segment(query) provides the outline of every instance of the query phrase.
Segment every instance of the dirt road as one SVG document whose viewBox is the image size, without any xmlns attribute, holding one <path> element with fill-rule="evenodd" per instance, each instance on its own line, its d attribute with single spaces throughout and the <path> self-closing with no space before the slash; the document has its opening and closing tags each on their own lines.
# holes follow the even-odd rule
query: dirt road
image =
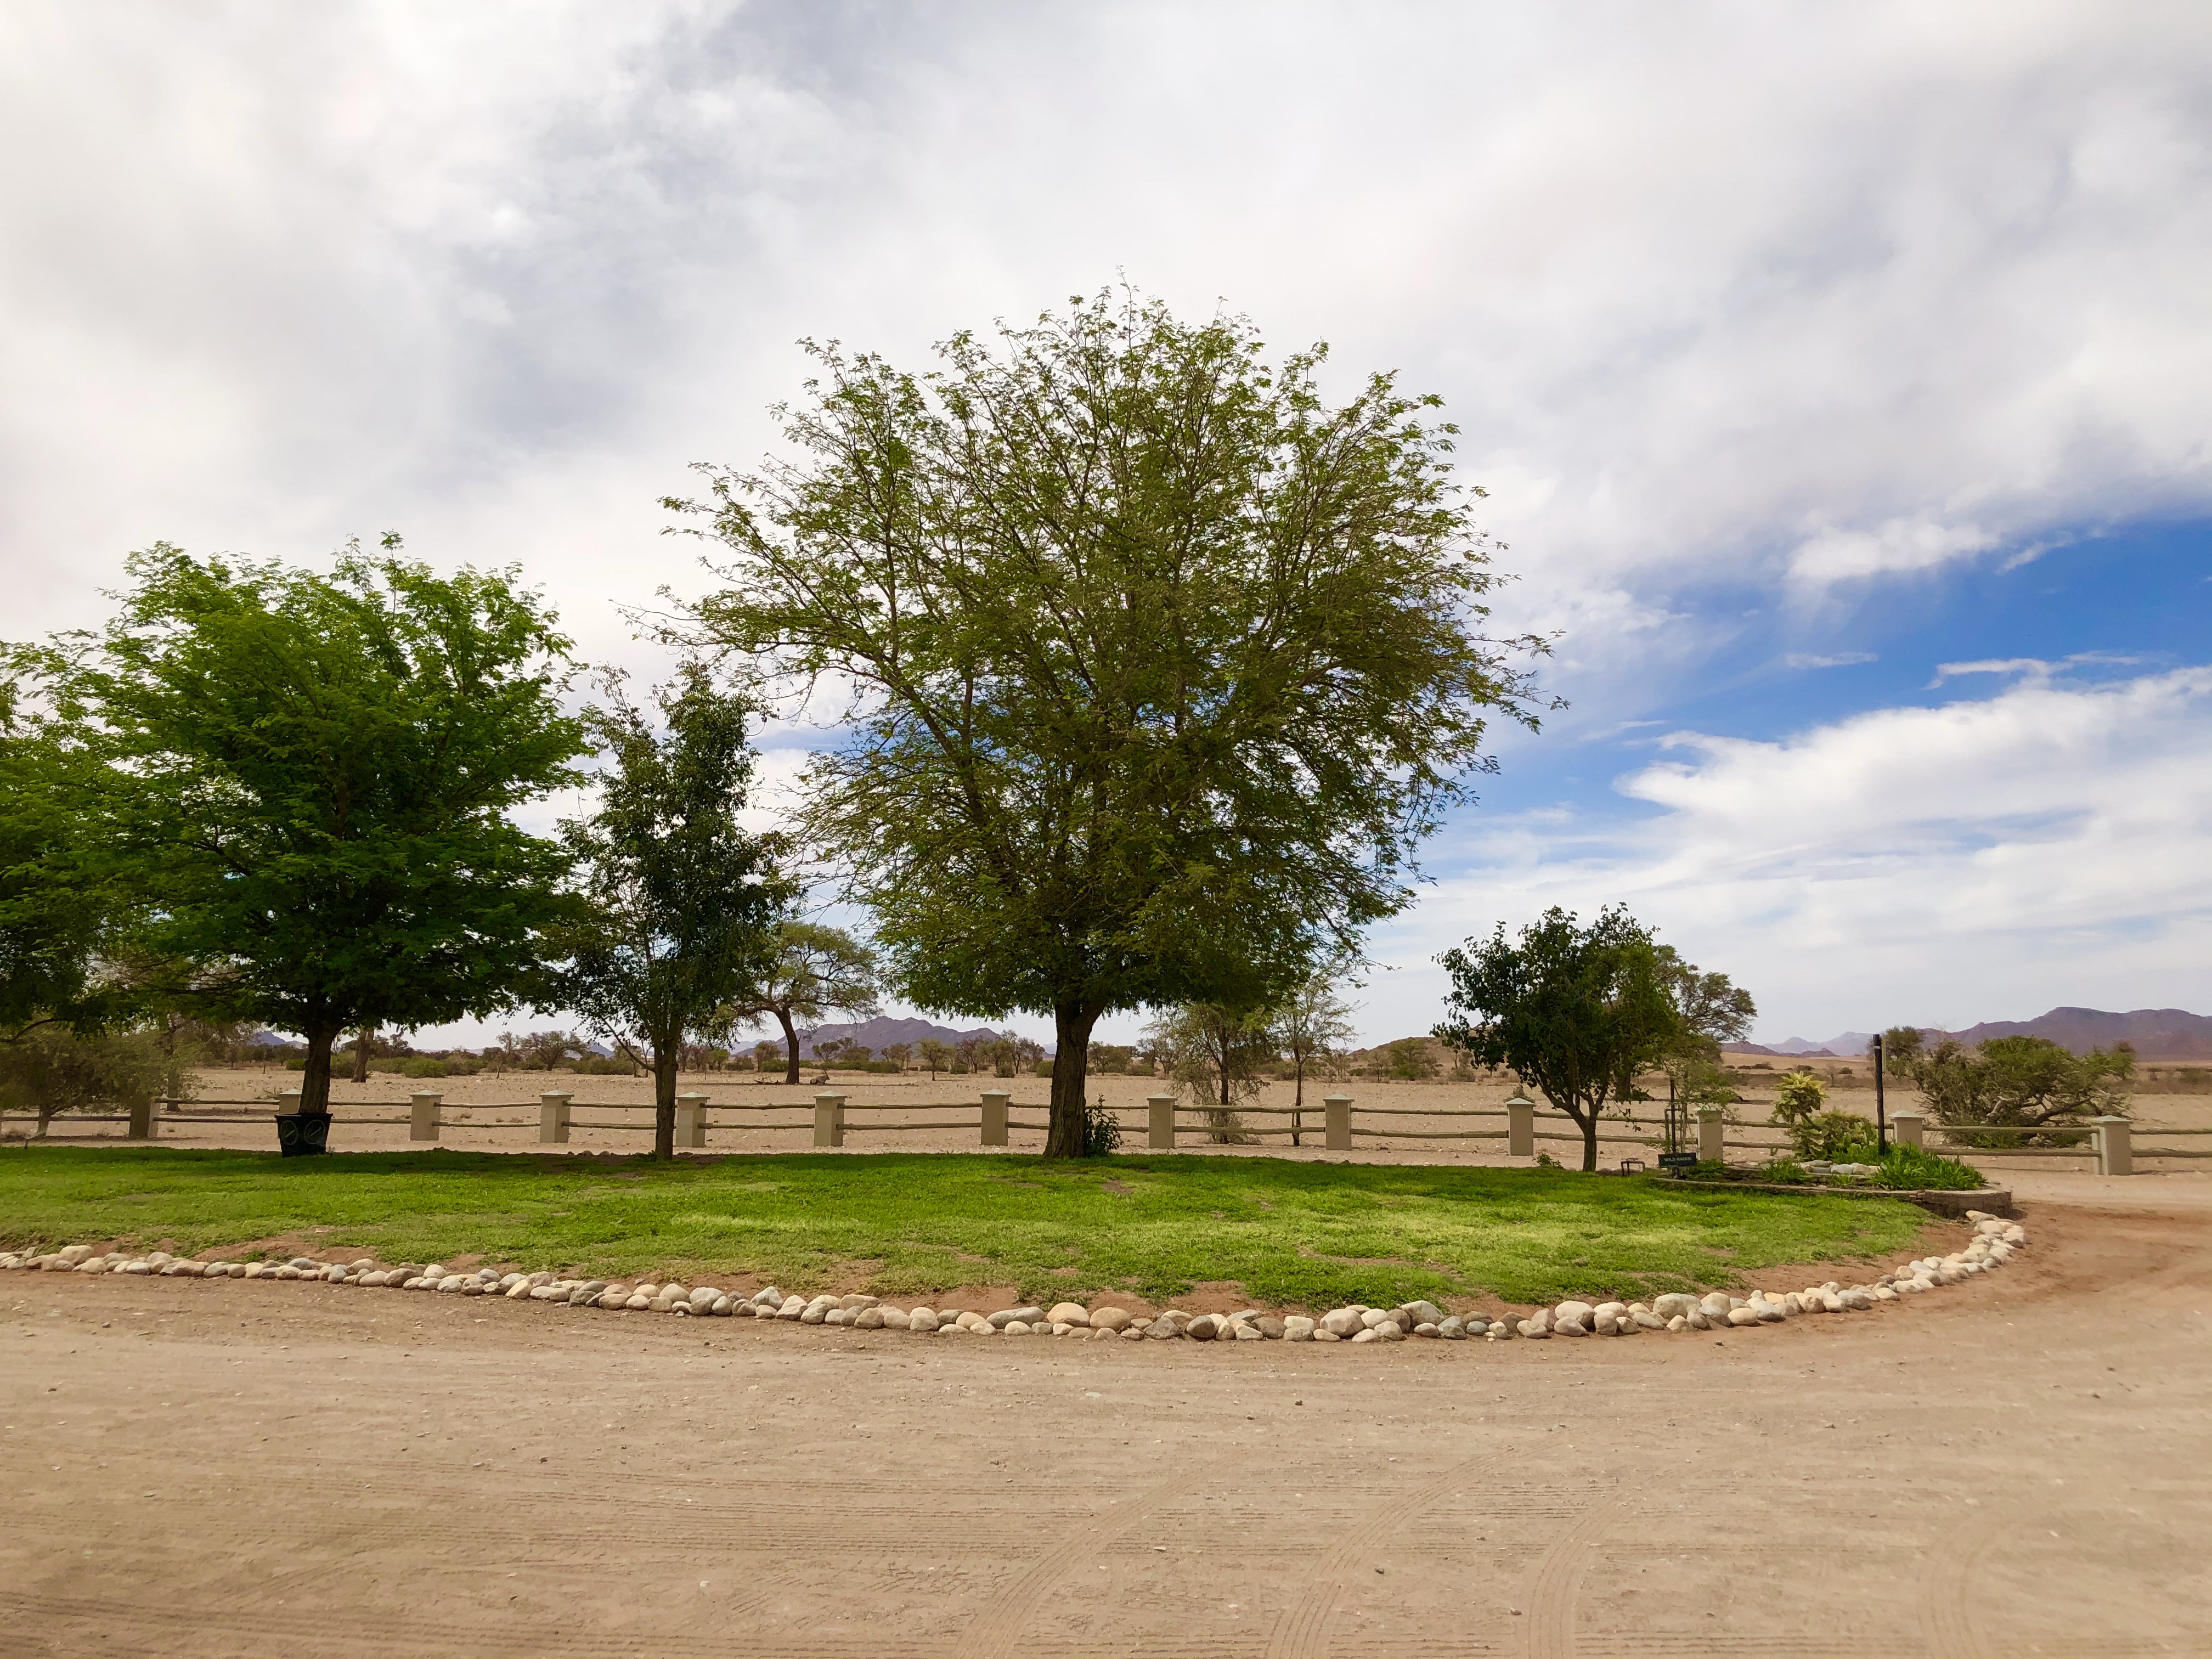
<svg viewBox="0 0 2212 1659">
<path fill-rule="evenodd" d="M 327 1656 L 1146 1656 L 1184 1659 L 1336 1655 L 2111 1656 L 2212 1651 L 2212 1182 L 2048 1177 L 2023 1183 L 2033 1255 L 2003 1273 L 1867 1314 L 1708 1337 L 1513 1345 L 1071 1344 L 823 1332 L 766 1323 L 568 1316 L 538 1305 L 362 1292 L 337 1287 L 9 1273 L 0 1284 L 0 1655 Z"/>
</svg>

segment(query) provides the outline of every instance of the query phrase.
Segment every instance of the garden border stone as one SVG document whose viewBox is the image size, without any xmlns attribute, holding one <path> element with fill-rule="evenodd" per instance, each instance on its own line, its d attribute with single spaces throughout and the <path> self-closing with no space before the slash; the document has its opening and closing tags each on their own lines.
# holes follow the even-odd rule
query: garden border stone
<svg viewBox="0 0 2212 1659">
<path fill-rule="evenodd" d="M 1888 1198 L 1909 1202 L 1950 1218 L 1965 1218 L 1970 1211 L 1978 1210 L 2008 1218 L 2016 1214 L 2010 1189 L 1996 1188 L 1898 1190 L 1862 1187 L 1706 1180 L 1676 1176 L 1667 1184 L 1722 1191 L 1746 1191 L 1779 1194 L 1837 1196 L 1862 1199 Z"/>
</svg>

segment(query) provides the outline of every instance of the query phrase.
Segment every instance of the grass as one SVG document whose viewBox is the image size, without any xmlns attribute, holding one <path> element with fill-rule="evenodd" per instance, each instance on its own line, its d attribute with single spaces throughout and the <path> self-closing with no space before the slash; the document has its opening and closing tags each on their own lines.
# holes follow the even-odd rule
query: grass
<svg viewBox="0 0 2212 1659">
<path fill-rule="evenodd" d="M 1237 1282 L 1255 1301 L 1312 1307 L 1495 1295 L 1521 1304 L 1604 1293 L 1626 1297 L 1728 1285 L 1745 1268 L 1893 1252 L 1913 1241 L 1927 1217 L 1903 1202 L 1687 1189 L 1650 1177 L 1593 1176 L 1561 1171 L 1334 1164 L 1272 1159 L 1138 1155 L 1077 1164 L 994 1155 L 776 1155 L 678 1163 L 435 1152 L 292 1159 L 227 1150 L 29 1148 L 0 1152 L 0 1244 L 102 1243 L 190 1254 L 219 1248 L 240 1259 L 258 1240 L 401 1262 L 476 1256 L 489 1263 L 618 1277 L 757 1274 L 793 1289 L 852 1288 L 913 1297 L 959 1285 L 1014 1285 L 1030 1300 L 1126 1291 L 1164 1301 L 1204 1282 Z"/>
</svg>

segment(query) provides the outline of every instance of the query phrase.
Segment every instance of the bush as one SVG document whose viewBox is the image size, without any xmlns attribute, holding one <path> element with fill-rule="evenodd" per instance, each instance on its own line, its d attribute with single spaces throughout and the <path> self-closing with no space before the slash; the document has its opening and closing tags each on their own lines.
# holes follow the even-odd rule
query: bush
<svg viewBox="0 0 2212 1659">
<path fill-rule="evenodd" d="M 2030 1146 L 2059 1147 L 2079 1145 L 2089 1137 L 2084 1121 L 2100 1115 L 2126 1115 L 2133 1068 L 2133 1054 L 2124 1046 L 2077 1056 L 2057 1043 L 2040 1037 L 2017 1036 L 1986 1040 L 1972 1053 L 1948 1038 L 1929 1053 L 1913 1057 L 1911 1074 L 1926 1097 L 1931 1112 L 1955 1141 L 1998 1151 Z M 1975 1124 L 2037 1129 L 2033 1134 L 1975 1134 Z"/>
<path fill-rule="evenodd" d="M 1832 1162 L 1873 1161 L 1873 1125 L 1856 1114 L 1830 1110 L 1790 1122 L 1788 1128 L 1793 1148 L 1800 1160 L 1820 1159 Z M 1863 1161 L 1856 1155 L 1863 1152 L 1866 1156 Z"/>
<path fill-rule="evenodd" d="M 597 1056 L 586 1055 L 575 1061 L 573 1068 L 578 1074 L 604 1076 L 633 1076 L 639 1069 L 631 1060 L 622 1056 Z"/>
<path fill-rule="evenodd" d="M 451 1074 L 452 1068 L 447 1061 L 430 1056 L 416 1056 L 408 1058 L 399 1063 L 395 1069 L 402 1075 L 413 1079 L 442 1078 Z"/>
<path fill-rule="evenodd" d="M 1084 1146 L 1085 1156 L 1092 1158 L 1109 1156 L 1120 1151 L 1122 1140 L 1122 1129 L 1115 1115 L 1106 1108 L 1102 1097 L 1098 1103 L 1085 1109 Z"/>
<path fill-rule="evenodd" d="M 160 1097 L 187 1097 L 194 1092 L 189 1050 L 165 1054 L 160 1035 L 151 1030 L 76 1034 L 62 1025 L 40 1026 L 0 1047 L 0 1107 L 37 1115 L 39 1134 L 46 1134 L 50 1120 L 58 1113 L 100 1109 L 128 1111 Z"/>
</svg>

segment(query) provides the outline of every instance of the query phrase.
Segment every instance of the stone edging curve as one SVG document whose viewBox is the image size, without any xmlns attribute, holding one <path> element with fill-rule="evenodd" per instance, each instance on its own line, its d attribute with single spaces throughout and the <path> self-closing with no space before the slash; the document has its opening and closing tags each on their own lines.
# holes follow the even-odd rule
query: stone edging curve
<svg viewBox="0 0 2212 1659">
<path fill-rule="evenodd" d="M 2016 1222 L 1970 1209 L 1977 1237 L 1958 1253 L 1910 1261 L 1863 1285 L 1827 1284 L 1778 1296 L 1757 1290 L 1748 1297 L 1673 1293 L 1636 1304 L 1566 1302 L 1521 1316 L 1450 1314 L 1423 1300 L 1386 1310 L 1352 1304 L 1316 1317 L 1247 1312 L 1193 1316 L 1171 1309 L 1147 1317 L 1110 1306 L 1090 1310 L 1073 1304 L 995 1310 L 900 1309 L 866 1295 L 803 1298 L 769 1286 L 748 1297 L 708 1286 L 618 1284 L 482 1269 L 470 1274 L 448 1273 L 438 1264 L 379 1267 L 372 1259 L 328 1264 L 304 1255 L 276 1266 L 173 1258 L 164 1253 L 94 1255 L 88 1245 L 45 1254 L 0 1253 L 0 1270 L 123 1273 L 139 1276 L 300 1280 L 527 1300 L 574 1307 L 659 1312 L 689 1317 L 741 1316 L 848 1328 L 904 1330 L 913 1334 L 1043 1334 L 1079 1339 L 1389 1342 L 1413 1337 L 1452 1340 L 1606 1336 L 1757 1326 L 1813 1314 L 1860 1311 L 1993 1271 L 2027 1244 L 2027 1231 Z"/>
</svg>

